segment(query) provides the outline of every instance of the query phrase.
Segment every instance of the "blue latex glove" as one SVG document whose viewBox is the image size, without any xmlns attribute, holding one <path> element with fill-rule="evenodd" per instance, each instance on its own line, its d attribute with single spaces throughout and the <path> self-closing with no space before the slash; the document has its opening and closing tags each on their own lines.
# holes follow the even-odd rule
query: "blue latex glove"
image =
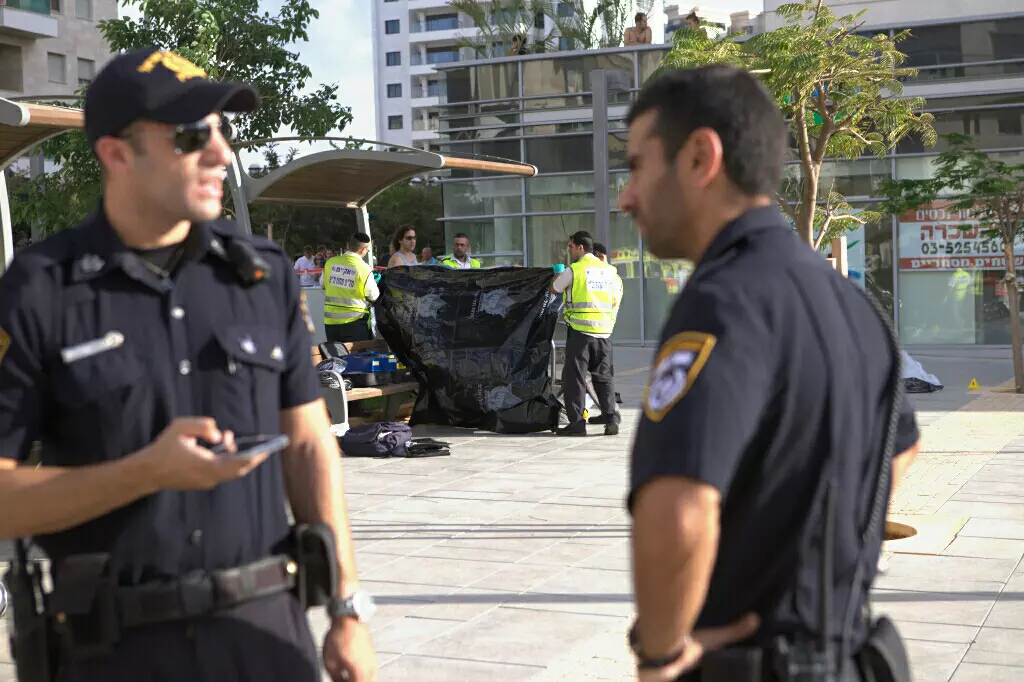
<svg viewBox="0 0 1024 682">
<path fill-rule="evenodd" d="M 379 272 L 375 272 L 374 274 L 373 272 L 374 279 L 376 283 L 379 283 L 381 279 L 381 275 Z"/>
<path fill-rule="evenodd" d="M 553 265 L 553 270 L 556 275 L 561 273 L 565 271 L 566 267 L 564 264 L 558 263 L 560 264 L 557 264 Z"/>
</svg>

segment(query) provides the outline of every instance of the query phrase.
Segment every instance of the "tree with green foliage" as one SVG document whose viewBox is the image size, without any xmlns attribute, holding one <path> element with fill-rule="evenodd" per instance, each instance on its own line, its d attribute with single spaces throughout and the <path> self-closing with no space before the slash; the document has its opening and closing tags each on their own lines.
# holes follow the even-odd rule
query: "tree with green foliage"
<svg viewBox="0 0 1024 682">
<path fill-rule="evenodd" d="M 1024 393 L 1024 365 L 1020 325 L 1020 298 L 1015 259 L 1015 246 L 1024 240 L 1024 164 L 1006 162 L 974 147 L 970 137 L 960 134 L 943 135 L 949 146 L 935 160 L 933 178 L 921 180 L 887 180 L 882 182 L 879 191 L 887 199 L 880 208 L 888 213 L 898 215 L 940 202 L 947 205 L 947 211 L 969 215 L 973 224 L 960 226 L 964 230 L 980 229 L 980 235 L 1002 250 L 1005 267 L 1004 282 L 1007 290 L 1016 393 Z"/>
<path fill-rule="evenodd" d="M 417 230 L 417 248 L 431 246 L 437 252 L 445 246 L 443 224 L 439 220 L 443 214 L 441 187 L 410 184 L 406 182 L 400 182 L 384 191 L 369 203 L 370 224 L 375 251 L 378 256 L 388 254 L 388 247 L 395 231 L 401 227 L 408 226 Z"/>
<path fill-rule="evenodd" d="M 342 130 L 351 120 L 350 109 L 338 103 L 337 85 L 323 84 L 307 92 L 311 72 L 292 48 L 296 43 L 308 41 L 307 26 L 320 15 L 309 0 L 284 0 L 276 15 L 260 9 L 258 0 L 122 0 L 123 7 L 140 7 L 140 19 L 124 18 L 99 22 L 99 27 L 112 53 L 152 46 L 175 51 L 205 70 L 213 80 L 248 82 L 260 92 L 263 106 L 256 112 L 233 117 L 241 141 L 271 137 L 285 125 L 301 136 L 325 136 Z M 41 145 L 45 155 L 60 164 L 58 171 L 20 182 L 12 205 L 13 221 L 36 226 L 45 235 L 80 222 L 97 205 L 101 192 L 98 166 L 83 132 L 68 132 Z M 81 98 L 72 105 L 82 106 Z"/>
<path fill-rule="evenodd" d="M 780 6 L 775 13 L 786 20 L 786 25 L 739 42 L 739 35 L 713 39 L 703 30 L 683 27 L 674 34 L 674 45 L 660 69 L 693 67 L 710 64 L 729 64 L 759 74 L 789 123 L 795 142 L 795 155 L 799 162 L 799 176 L 786 181 L 776 197 L 781 208 L 793 222 L 801 239 L 816 249 L 860 224 L 878 221 L 882 215 L 873 211 L 855 211 L 833 187 L 821 188 L 820 177 L 825 160 L 853 160 L 869 153 L 882 158 L 907 136 L 918 136 L 927 147 L 936 143 L 932 115 L 922 112 L 924 99 L 903 97 L 902 80 L 915 77 L 918 70 L 902 67 L 905 57 L 896 46 L 910 35 L 910 30 L 897 33 L 891 40 L 886 32 L 870 37 L 858 35 L 865 11 L 839 17 L 820 0 L 805 0 Z"/>
<path fill-rule="evenodd" d="M 586 0 L 448 0 L 448 6 L 468 16 L 475 26 L 467 33 L 459 36 L 458 45 L 473 50 L 478 59 L 495 56 L 495 49 L 509 50 L 516 35 L 528 37 L 525 49 L 530 53 L 559 51 L 559 38 L 566 38 L 574 51 L 620 46 L 634 6 L 633 0 L 600 0 L 588 9 Z M 539 37 L 536 26 L 538 16 L 548 19 L 554 27 Z M 653 0 L 636 0 L 638 11 L 649 12 Z M 567 10 L 559 13 L 558 5 L 566 6 Z"/>
</svg>

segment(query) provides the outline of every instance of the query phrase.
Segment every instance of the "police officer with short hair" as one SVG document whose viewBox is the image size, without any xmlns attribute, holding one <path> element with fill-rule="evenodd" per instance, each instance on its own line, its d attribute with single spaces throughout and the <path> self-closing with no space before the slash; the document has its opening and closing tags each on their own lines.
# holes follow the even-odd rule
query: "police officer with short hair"
<svg viewBox="0 0 1024 682">
<path fill-rule="evenodd" d="M 652 255 L 662 259 L 691 259 L 697 266 L 670 313 L 654 360 L 633 450 L 628 506 L 633 518 L 633 560 L 637 617 L 631 637 L 641 680 L 700 680 L 704 682 L 795 679 L 787 666 L 833 657 L 802 680 L 861 680 L 861 652 L 871 627 L 863 612 L 882 542 L 882 529 L 867 522 L 874 497 L 888 503 L 883 452 L 894 452 L 892 480 L 897 480 L 916 454 L 919 435 L 910 403 L 899 397 L 898 349 L 885 320 L 866 294 L 795 237 L 792 226 L 777 209 L 775 196 L 787 150 L 787 126 L 767 91 L 751 74 L 730 67 L 715 66 L 667 73 L 644 86 L 628 117 L 630 180 L 620 195 L 620 207 L 634 218 Z"/>
<path fill-rule="evenodd" d="M 623 292 L 622 282 L 615 267 L 602 261 L 593 255 L 594 240 L 587 231 L 578 231 L 569 237 L 567 250 L 571 265 L 559 273 L 552 282 L 550 292 L 563 295 L 564 319 L 568 327 L 562 378 L 562 389 L 569 425 L 555 430 L 559 436 L 587 436 L 585 416 L 586 374 L 590 374 L 601 410 L 601 415 L 591 419 L 596 423 L 604 424 L 604 435 L 618 435 L 621 418 L 617 408 L 611 368 L 611 337 Z"/>
<path fill-rule="evenodd" d="M 370 306 L 380 295 L 372 270 L 365 260 L 370 244 L 369 235 L 357 233 L 348 240 L 345 253 L 330 259 L 324 264 L 324 277 L 322 285 L 325 292 L 324 323 L 326 337 L 329 342 L 344 342 L 367 341 L 373 339 L 370 327 Z"/>
<path fill-rule="evenodd" d="M 327 523 L 337 549 L 337 591 L 327 606 L 333 622 L 324 642 L 323 660 L 333 680 L 376 680 L 376 663 L 367 624 L 373 603 L 359 586 L 344 499 L 341 462 L 311 361 L 309 320 L 289 258 L 274 242 L 244 235 L 233 222 L 220 219 L 224 168 L 232 159 L 223 112 L 253 112 L 260 96 L 249 85 L 212 83 L 201 70 L 173 52 L 145 49 L 115 56 L 90 85 L 85 96 L 85 130 L 103 173 L 102 205 L 82 223 L 21 251 L 0 281 L 0 538 L 31 538 L 52 560 L 54 615 L 66 648 L 61 675 L 66 682 L 248 680 L 319 682 L 322 668 L 303 608 L 289 590 L 295 568 L 280 552 L 290 534 L 285 495 L 299 524 Z M 290 446 L 275 456 L 233 457 L 238 437 L 280 433 L 290 437 Z M 41 442 L 41 466 L 25 464 L 35 441 Z"/>
</svg>

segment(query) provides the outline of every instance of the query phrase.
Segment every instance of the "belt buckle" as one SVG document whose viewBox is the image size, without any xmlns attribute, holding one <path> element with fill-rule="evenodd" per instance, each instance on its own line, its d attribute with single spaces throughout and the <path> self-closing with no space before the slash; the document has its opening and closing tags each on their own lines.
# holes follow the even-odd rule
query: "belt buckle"
<svg viewBox="0 0 1024 682">
<path fill-rule="evenodd" d="M 178 594 L 183 616 L 187 618 L 193 618 L 210 614 L 216 609 L 216 598 L 210 578 L 205 574 L 192 574 L 182 577 L 178 584 Z"/>
</svg>

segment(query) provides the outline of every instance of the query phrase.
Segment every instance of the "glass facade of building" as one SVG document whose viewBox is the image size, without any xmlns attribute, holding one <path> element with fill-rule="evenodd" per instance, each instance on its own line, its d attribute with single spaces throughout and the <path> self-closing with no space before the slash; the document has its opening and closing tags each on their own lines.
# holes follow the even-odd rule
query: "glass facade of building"
<svg viewBox="0 0 1024 682">
<path fill-rule="evenodd" d="M 657 260 L 647 253 L 633 220 L 617 211 L 617 194 L 627 179 L 625 115 L 637 89 L 658 68 L 667 46 L 641 47 L 503 58 L 446 68 L 447 98 L 440 111 L 441 151 L 518 159 L 537 166 L 539 174 L 531 179 L 487 177 L 481 173 L 455 172 L 443 181 L 445 234 L 448 243 L 456 232 L 465 232 L 483 265 L 515 264 L 545 266 L 564 261 L 567 237 L 581 228 L 595 234 L 595 211 L 610 211 L 610 254 L 625 283 L 625 298 L 613 338 L 619 343 L 655 344 L 669 306 L 692 268 L 688 263 Z M 848 234 L 850 277 L 872 291 L 892 313 L 905 344 L 1004 344 L 1010 342 L 1001 251 L 970 230 L 970 217 L 951 214 L 941 203 L 910 215 L 889 217 Z M 902 44 L 910 65 L 922 69 L 919 76 L 905 85 L 910 96 L 918 85 L 929 86 L 927 110 L 935 113 L 938 134 L 957 132 L 972 135 L 980 148 L 1024 164 L 1024 14 L 1015 18 L 913 28 L 914 37 Z M 856 208 L 869 209 L 877 202 L 876 187 L 883 178 L 928 178 L 942 145 L 926 149 L 916 140 L 907 140 L 889 157 L 825 163 L 821 186 L 834 185 Z M 609 93 L 607 207 L 596 206 L 590 76 L 594 68 L 620 72 L 629 89 Z M 1024 265 L 1024 243 L 1018 247 L 1018 266 Z M 799 167 L 791 164 L 786 173 L 798 178 Z"/>
</svg>

